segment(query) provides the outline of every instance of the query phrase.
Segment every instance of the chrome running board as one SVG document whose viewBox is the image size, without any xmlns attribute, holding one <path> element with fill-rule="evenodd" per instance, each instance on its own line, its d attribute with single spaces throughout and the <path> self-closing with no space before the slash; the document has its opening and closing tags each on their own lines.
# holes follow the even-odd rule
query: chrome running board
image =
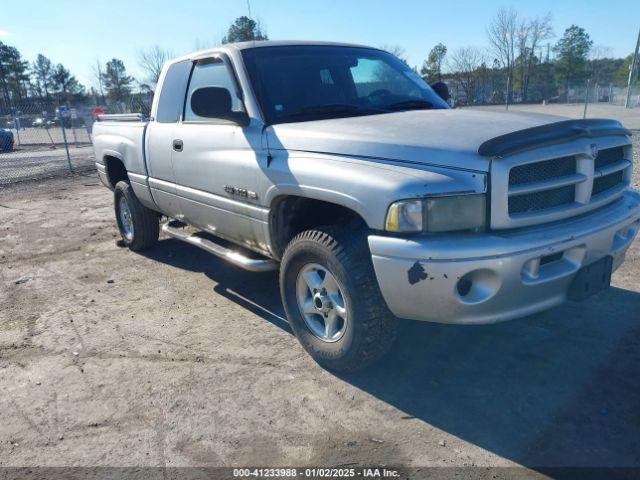
<svg viewBox="0 0 640 480">
<path fill-rule="evenodd" d="M 278 263 L 273 260 L 265 258 L 263 259 L 256 259 L 245 256 L 237 252 L 217 244 L 212 241 L 187 232 L 176 226 L 179 225 L 184 225 L 177 221 L 170 221 L 161 225 L 161 230 L 168 235 L 172 237 L 190 244 L 202 249 L 234 265 L 247 270 L 257 272 L 274 270 L 278 269 Z"/>
</svg>

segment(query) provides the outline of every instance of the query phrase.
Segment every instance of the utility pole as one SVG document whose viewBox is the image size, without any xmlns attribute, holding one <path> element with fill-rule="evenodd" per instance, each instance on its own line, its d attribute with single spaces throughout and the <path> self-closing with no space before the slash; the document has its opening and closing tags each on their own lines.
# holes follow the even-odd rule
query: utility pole
<svg viewBox="0 0 640 480">
<path fill-rule="evenodd" d="M 66 134 L 65 127 L 65 116 L 63 112 L 65 112 L 68 110 L 68 106 L 59 106 L 58 109 L 58 118 L 60 122 L 64 144 L 66 152 L 66 156 L 67 158 L 69 171 L 73 173 L 73 169 L 70 156 Z"/>
<path fill-rule="evenodd" d="M 587 114 L 588 98 L 589 94 L 590 82 L 590 78 L 586 80 L 585 99 L 583 115 L 583 119 L 585 119 Z"/>
<path fill-rule="evenodd" d="M 546 63 L 549 63 L 550 59 L 550 45 L 551 44 L 547 43 L 546 61 Z"/>
<path fill-rule="evenodd" d="M 506 110 L 509 110 L 509 96 L 510 84 L 511 76 L 508 72 L 507 82 L 507 86 L 505 102 Z"/>
<path fill-rule="evenodd" d="M 611 104 L 613 103 L 613 83 L 610 82 L 609 84 L 608 97 L 608 103 Z"/>
<path fill-rule="evenodd" d="M 628 83 L 626 100 L 625 107 L 627 108 L 631 108 L 631 85 L 633 77 L 634 72 L 638 62 L 638 55 L 640 47 L 640 30 L 639 28 L 637 41 L 633 58 L 631 65 L 628 79 Z"/>
</svg>

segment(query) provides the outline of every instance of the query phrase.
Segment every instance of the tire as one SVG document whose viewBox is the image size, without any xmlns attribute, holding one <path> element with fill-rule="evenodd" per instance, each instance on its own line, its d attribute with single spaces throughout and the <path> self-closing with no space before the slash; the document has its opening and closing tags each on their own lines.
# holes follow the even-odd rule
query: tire
<svg viewBox="0 0 640 480">
<path fill-rule="evenodd" d="M 141 251 L 152 247 L 157 241 L 159 237 L 159 217 L 157 213 L 141 204 L 135 195 L 131 186 L 127 181 L 121 181 L 116 184 L 114 191 L 114 205 L 117 224 L 124 243 L 131 251 Z"/>
<path fill-rule="evenodd" d="M 375 275 L 364 233 L 354 234 L 353 230 L 331 227 L 325 227 L 302 232 L 289 243 L 282 258 L 280 273 L 280 286 L 283 304 L 290 324 L 297 338 L 305 350 L 322 366 L 331 370 L 349 372 L 367 367 L 387 352 L 395 341 L 397 320 L 388 309 L 382 297 Z M 333 310 L 344 313 L 345 318 L 331 320 Z M 319 286 L 318 280 L 329 286 L 324 290 L 310 286 Z M 333 279 L 327 280 L 327 271 Z"/>
<path fill-rule="evenodd" d="M 13 149 L 13 140 L 7 137 L 8 138 L 0 138 L 0 151 L 7 152 L 11 152 Z"/>
</svg>

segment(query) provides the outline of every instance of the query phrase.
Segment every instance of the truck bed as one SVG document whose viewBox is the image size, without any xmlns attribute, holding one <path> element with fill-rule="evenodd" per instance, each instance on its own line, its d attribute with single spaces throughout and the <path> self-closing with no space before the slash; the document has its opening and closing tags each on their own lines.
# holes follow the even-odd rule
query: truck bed
<svg viewBox="0 0 640 480">
<path fill-rule="evenodd" d="M 99 171 L 100 165 L 104 167 L 109 157 L 121 160 L 129 173 L 146 176 L 148 175 L 145 156 L 145 138 L 148 122 L 146 118 L 138 114 L 127 114 L 123 115 L 101 115 L 93 128 L 93 142 L 96 161 Z"/>
</svg>

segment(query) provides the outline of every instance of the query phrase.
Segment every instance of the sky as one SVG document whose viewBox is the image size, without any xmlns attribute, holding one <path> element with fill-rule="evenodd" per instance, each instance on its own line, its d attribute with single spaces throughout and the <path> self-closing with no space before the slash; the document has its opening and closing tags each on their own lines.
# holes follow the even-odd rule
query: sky
<svg viewBox="0 0 640 480">
<path fill-rule="evenodd" d="M 494 13 L 501 7 L 513 6 L 523 18 L 551 13 L 556 36 L 551 42 L 557 41 L 564 29 L 574 23 L 586 29 L 596 45 L 607 47 L 614 56 L 625 56 L 633 52 L 640 25 L 640 0 L 542 0 L 507 3 L 499 0 L 458 1 L 402 0 L 389 1 L 375 0 L 250 0 L 251 16 L 260 21 L 271 39 L 319 40 L 351 42 L 379 47 L 398 45 L 404 49 L 410 65 L 420 67 L 429 50 L 438 42 L 444 43 L 450 51 L 466 46 L 487 47 L 486 27 Z M 156 45 L 169 50 L 176 56 L 207 46 L 217 44 L 236 17 L 248 14 L 247 0 L 118 0 L 96 1 L 62 0 L 31 0 L 25 3 L 8 0 L 0 0 L 0 41 L 16 47 L 31 62 L 40 52 L 56 63 L 63 63 L 87 87 L 95 84 L 92 67 L 98 59 L 103 63 L 114 57 L 122 59 L 129 72 L 141 80 L 145 76 L 138 65 L 139 51 Z"/>
</svg>

